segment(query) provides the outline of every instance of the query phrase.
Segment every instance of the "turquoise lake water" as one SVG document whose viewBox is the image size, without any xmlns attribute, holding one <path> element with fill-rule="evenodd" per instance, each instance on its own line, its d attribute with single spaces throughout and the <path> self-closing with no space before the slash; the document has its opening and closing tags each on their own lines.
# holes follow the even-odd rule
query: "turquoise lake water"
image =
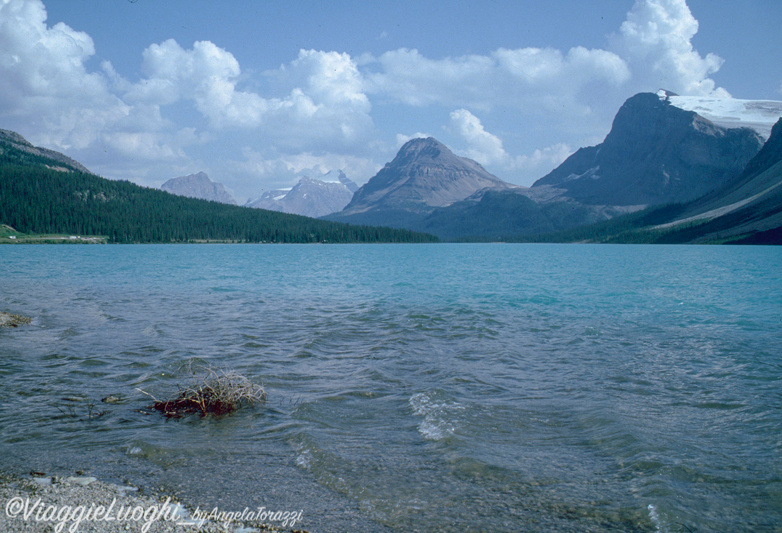
<svg viewBox="0 0 782 533">
<path fill-rule="evenodd" d="M 779 531 L 782 526 L 782 247 L 437 244 L 433 245 L 144 245 L 0 246 L 0 310 L 34 317 L 32 325 L 0 331 L 0 471 L 69 474 L 79 470 L 106 480 L 169 491 L 193 507 L 238 511 L 246 507 L 303 511 L 299 528 L 315 531 L 653 531 L 672 532 Z M 237 370 L 266 388 L 267 403 L 217 419 L 188 417 L 177 420 L 143 412 L 151 401 L 137 388 L 159 397 L 173 396 L 187 381 L 186 364 Z M 119 403 L 101 403 L 109 394 L 122 397 Z"/>
</svg>

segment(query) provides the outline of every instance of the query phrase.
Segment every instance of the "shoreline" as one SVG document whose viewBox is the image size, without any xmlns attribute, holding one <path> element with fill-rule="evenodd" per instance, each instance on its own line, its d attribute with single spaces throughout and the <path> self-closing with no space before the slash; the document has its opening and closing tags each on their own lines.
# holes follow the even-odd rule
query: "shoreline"
<svg viewBox="0 0 782 533">
<path fill-rule="evenodd" d="M 261 508 L 238 513 L 187 506 L 160 490 L 144 491 L 138 487 L 108 483 L 78 471 L 74 474 L 54 474 L 32 471 L 27 474 L 12 473 L 0 468 L 0 531 L 34 533 L 88 532 L 123 533 L 131 532 L 152 533 L 240 533 L 271 532 L 308 533 L 295 527 L 301 519 L 301 513 L 272 511 Z M 0 310 L 0 329 L 20 327 L 32 323 L 32 318 Z"/>
<path fill-rule="evenodd" d="M 224 521 L 209 519 L 210 510 L 204 510 L 202 515 L 194 518 L 193 509 L 164 494 L 143 494 L 137 487 L 116 485 L 98 480 L 94 477 L 81 475 L 51 475 L 33 471 L 26 477 L 0 471 L 0 531 L 32 533 L 66 532 L 145 533 L 240 533 L 271 532 L 308 533 L 296 528 L 295 515 L 282 523 L 282 517 L 270 515 L 268 520 L 281 522 L 279 526 L 263 521 L 242 516 Z"/>
</svg>

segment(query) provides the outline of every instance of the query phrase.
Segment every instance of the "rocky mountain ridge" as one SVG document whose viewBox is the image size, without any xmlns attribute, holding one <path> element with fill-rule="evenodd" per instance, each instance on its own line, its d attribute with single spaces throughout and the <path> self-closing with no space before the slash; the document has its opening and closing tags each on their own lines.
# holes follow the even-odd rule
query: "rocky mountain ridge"
<svg viewBox="0 0 782 533">
<path fill-rule="evenodd" d="M 412 139 L 402 146 L 393 160 L 382 169 L 354 194 L 353 198 L 342 212 L 329 216 L 330 220 L 367 224 L 388 225 L 394 227 L 408 227 L 435 210 L 465 199 L 483 189 L 507 189 L 516 187 L 491 174 L 475 161 L 457 156 L 443 144 L 431 137 Z"/>
<path fill-rule="evenodd" d="M 316 218 L 340 211 L 350 202 L 358 186 L 340 170 L 327 173 L 318 179 L 307 176 L 302 177 L 296 185 L 289 189 L 278 189 L 265 192 L 261 197 L 246 204 L 247 207 L 259 208 L 312 217 Z"/>
<path fill-rule="evenodd" d="M 55 170 L 91 173 L 85 166 L 61 153 L 45 148 L 35 146 L 29 142 L 21 134 L 8 130 L 0 129 L 0 156 L 9 153 L 17 155 L 20 153 L 50 161 L 46 166 Z"/>
<path fill-rule="evenodd" d="M 434 139 L 417 139 L 402 147 L 396 157 L 361 189 L 343 212 L 329 218 L 334 220 L 387 225 L 432 233 L 443 239 L 511 240 L 565 230 L 611 219 L 655 205 L 688 202 L 721 188 L 738 175 L 763 145 L 763 138 L 752 128 L 719 126 L 695 113 L 672 105 L 669 94 L 642 93 L 629 98 L 618 112 L 609 133 L 600 145 L 580 149 L 550 173 L 528 188 L 508 185 L 491 176 L 478 187 L 460 189 L 460 180 L 468 171 L 486 172 L 476 162 L 470 162 L 456 170 L 457 163 L 469 162 L 454 155 Z M 420 183 L 459 193 L 441 201 L 442 190 L 427 191 Z"/>
<path fill-rule="evenodd" d="M 227 192 L 222 184 L 213 182 L 209 178 L 205 172 L 198 172 L 198 173 L 170 179 L 165 182 L 161 185 L 160 189 L 175 195 L 212 201 L 233 205 L 237 205 L 235 199 Z"/>
<path fill-rule="evenodd" d="M 674 235 L 681 235 L 688 242 L 725 241 L 739 241 L 763 243 L 774 242 L 782 243 L 782 117 L 772 129 L 768 140 L 758 154 L 748 163 L 743 172 L 720 189 L 685 205 L 683 211 L 672 221 L 654 226 L 655 230 L 671 230 Z"/>
</svg>

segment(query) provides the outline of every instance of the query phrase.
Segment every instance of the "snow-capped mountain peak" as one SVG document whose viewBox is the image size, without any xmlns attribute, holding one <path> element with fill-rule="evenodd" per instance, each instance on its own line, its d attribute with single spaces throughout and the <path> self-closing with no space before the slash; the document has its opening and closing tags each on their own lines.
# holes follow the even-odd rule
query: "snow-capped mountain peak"
<svg viewBox="0 0 782 533">
<path fill-rule="evenodd" d="M 350 200 L 358 186 L 342 173 L 342 170 L 328 172 L 316 178 L 304 174 L 293 188 L 272 190 L 265 192 L 259 199 L 251 201 L 245 204 L 249 207 L 261 208 L 314 217 L 326 215 L 341 210 Z"/>
</svg>

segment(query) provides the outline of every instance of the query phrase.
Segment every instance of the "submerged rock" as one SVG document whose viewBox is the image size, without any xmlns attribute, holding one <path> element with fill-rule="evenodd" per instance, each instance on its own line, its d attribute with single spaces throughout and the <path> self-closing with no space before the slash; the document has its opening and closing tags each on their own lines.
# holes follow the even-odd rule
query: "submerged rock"
<svg viewBox="0 0 782 533">
<path fill-rule="evenodd" d="M 120 395 L 114 395 L 112 394 L 101 399 L 101 402 L 106 403 L 121 403 L 124 401 L 124 397 Z"/>
<path fill-rule="evenodd" d="M 31 323 L 32 319 L 28 317 L 13 314 L 5 312 L 0 312 L 0 327 L 17 327 L 21 325 Z"/>
</svg>

